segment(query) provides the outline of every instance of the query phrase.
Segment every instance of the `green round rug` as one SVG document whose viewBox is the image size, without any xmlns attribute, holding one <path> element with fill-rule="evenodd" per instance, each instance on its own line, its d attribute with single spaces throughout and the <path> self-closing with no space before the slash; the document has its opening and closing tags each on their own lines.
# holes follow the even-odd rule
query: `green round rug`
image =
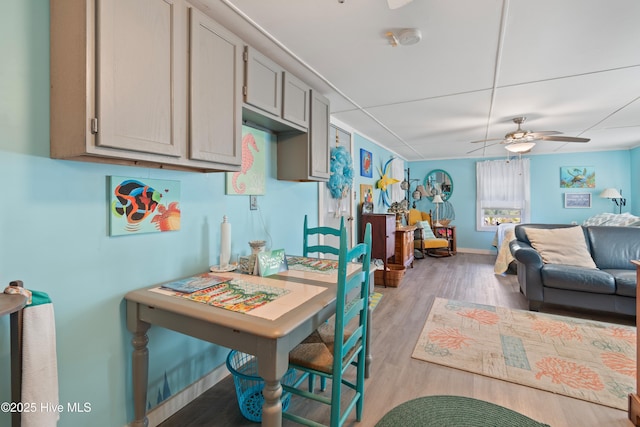
<svg viewBox="0 0 640 427">
<path fill-rule="evenodd" d="M 403 403 L 390 411 L 377 423 L 375 427 L 549 427 L 548 425 L 536 421 L 519 413 L 492 403 L 472 398 L 457 396 L 438 395 L 422 397 Z"/>
</svg>

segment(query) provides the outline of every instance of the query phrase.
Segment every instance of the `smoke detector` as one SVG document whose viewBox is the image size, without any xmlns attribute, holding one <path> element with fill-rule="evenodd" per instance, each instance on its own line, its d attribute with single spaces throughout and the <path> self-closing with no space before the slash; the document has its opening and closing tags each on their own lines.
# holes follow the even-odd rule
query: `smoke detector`
<svg viewBox="0 0 640 427">
<path fill-rule="evenodd" d="M 421 41 L 422 37 L 421 30 L 414 28 L 408 28 L 400 31 L 397 34 L 391 31 L 387 32 L 386 36 L 389 40 L 390 44 L 394 47 L 401 45 L 406 46 L 416 44 Z"/>
</svg>

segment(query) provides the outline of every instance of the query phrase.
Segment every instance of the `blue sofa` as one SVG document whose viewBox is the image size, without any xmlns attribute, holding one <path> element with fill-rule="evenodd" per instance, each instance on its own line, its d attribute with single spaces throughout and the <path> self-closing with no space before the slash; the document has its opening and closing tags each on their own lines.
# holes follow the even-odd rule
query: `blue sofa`
<svg viewBox="0 0 640 427">
<path fill-rule="evenodd" d="M 597 269 L 560 264 L 544 263 L 541 254 L 533 248 L 526 232 L 526 228 L 555 229 L 577 226 L 564 224 L 523 224 L 515 227 L 515 239 L 510 244 L 511 253 L 518 262 L 517 271 L 521 292 L 528 298 L 530 310 L 539 311 L 545 303 L 572 307 L 635 316 L 636 312 L 636 268 L 629 260 L 640 260 L 640 227 L 581 226 L 588 251 L 596 265 Z"/>
</svg>

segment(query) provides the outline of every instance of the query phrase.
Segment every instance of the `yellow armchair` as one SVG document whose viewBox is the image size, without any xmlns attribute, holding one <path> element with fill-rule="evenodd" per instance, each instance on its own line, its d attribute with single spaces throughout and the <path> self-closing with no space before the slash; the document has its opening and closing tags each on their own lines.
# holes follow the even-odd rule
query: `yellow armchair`
<svg viewBox="0 0 640 427">
<path fill-rule="evenodd" d="M 449 243 L 447 239 L 437 238 L 434 234 L 432 228 L 431 212 L 428 213 L 420 211 L 416 209 L 410 209 L 408 214 L 407 225 L 415 225 L 418 227 L 414 234 L 414 248 L 420 252 L 423 258 L 426 255 L 438 257 L 436 256 L 443 256 L 436 254 L 435 249 L 446 249 L 447 253 L 446 255 L 450 255 L 449 248 Z"/>
</svg>

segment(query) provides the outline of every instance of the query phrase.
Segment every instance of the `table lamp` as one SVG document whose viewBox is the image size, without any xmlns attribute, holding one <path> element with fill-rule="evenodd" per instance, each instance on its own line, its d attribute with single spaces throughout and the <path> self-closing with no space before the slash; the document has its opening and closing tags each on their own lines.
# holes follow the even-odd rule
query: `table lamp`
<svg viewBox="0 0 640 427">
<path fill-rule="evenodd" d="M 441 194 L 436 194 L 433 198 L 432 202 L 437 205 L 436 206 L 436 223 L 433 225 L 439 227 L 443 225 L 439 222 L 439 205 L 443 203 L 443 201 L 440 195 Z"/>
</svg>

